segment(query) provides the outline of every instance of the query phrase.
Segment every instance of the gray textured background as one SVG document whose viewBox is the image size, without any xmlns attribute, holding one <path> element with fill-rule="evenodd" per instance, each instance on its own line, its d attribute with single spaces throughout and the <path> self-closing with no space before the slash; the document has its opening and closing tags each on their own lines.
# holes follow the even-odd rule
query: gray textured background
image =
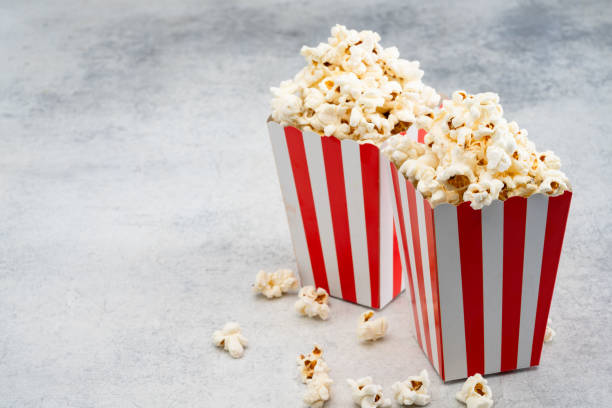
<svg viewBox="0 0 612 408">
<path fill-rule="evenodd" d="M 264 121 L 269 112 L 269 87 L 293 75 L 303 64 L 298 48 L 325 40 L 333 23 L 380 32 L 383 45 L 397 45 L 404 58 L 421 60 L 426 82 L 446 93 L 461 87 L 473 92 L 494 90 L 500 94 L 508 117 L 527 129 L 539 148 L 556 150 L 573 182 L 575 191 L 551 314 L 558 337 L 544 348 L 540 368 L 490 377 L 497 407 L 603 406 L 611 402 L 612 358 L 610 304 L 612 144 L 609 133 L 612 95 L 612 7 L 609 2 L 520 2 L 436 4 L 394 1 L 356 6 L 356 2 L 250 2 L 152 1 L 53 1 L 37 3 L 0 0 L 0 407 L 299 407 L 303 386 L 297 382 L 293 358 L 317 340 L 323 345 L 335 381 L 330 407 L 350 407 L 345 377 L 371 375 L 389 391 L 392 383 L 427 366 L 434 378 L 432 407 L 460 407 L 452 398 L 460 383 L 441 385 L 413 338 L 407 297 L 403 296 L 383 311 L 392 325 L 387 339 L 371 346 L 357 345 L 354 325 L 361 308 L 332 300 L 332 318 L 326 322 L 298 318 L 292 311 L 293 296 L 270 302 L 250 295 L 250 284 L 258 268 L 294 267 L 292 249 Z M 234 360 L 211 345 L 210 334 L 231 318 L 240 321 L 251 344 L 242 360 Z"/>
</svg>

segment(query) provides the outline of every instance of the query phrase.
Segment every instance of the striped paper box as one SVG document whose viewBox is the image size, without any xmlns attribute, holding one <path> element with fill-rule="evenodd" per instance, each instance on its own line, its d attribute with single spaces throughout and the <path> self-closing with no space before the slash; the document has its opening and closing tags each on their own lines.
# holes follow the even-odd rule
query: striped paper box
<svg viewBox="0 0 612 408">
<path fill-rule="evenodd" d="M 442 204 L 433 209 L 427 200 L 391 164 L 394 195 L 393 209 L 399 236 L 402 262 L 408 266 L 408 281 L 417 341 L 436 370 L 444 381 L 459 379 L 478 373 L 487 374 L 507 371 L 538 365 L 547 321 L 572 193 L 568 191 L 556 198 L 537 194 L 528 198 L 514 197 L 503 202 L 498 200 L 481 210 L 473 210 L 467 202 L 457 206 Z"/>
<path fill-rule="evenodd" d="M 324 288 L 334 297 L 376 309 L 383 307 L 401 293 L 405 286 L 400 259 L 400 251 L 393 218 L 391 176 L 390 161 L 372 144 L 360 144 L 351 140 L 340 140 L 334 137 L 322 137 L 313 132 L 299 130 L 293 127 L 283 127 L 269 119 L 268 126 L 299 273 L 302 285 L 311 285 Z"/>
</svg>

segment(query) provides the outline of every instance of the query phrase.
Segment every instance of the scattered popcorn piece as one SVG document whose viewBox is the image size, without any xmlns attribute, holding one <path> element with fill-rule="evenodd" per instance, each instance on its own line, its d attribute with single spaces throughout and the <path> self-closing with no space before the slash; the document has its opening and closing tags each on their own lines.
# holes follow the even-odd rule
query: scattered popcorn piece
<svg viewBox="0 0 612 408">
<path fill-rule="evenodd" d="M 295 304 L 295 309 L 302 315 L 313 317 L 317 316 L 323 320 L 327 320 L 329 316 L 329 307 L 327 303 L 329 296 L 325 289 L 321 288 L 316 289 L 312 286 L 304 286 L 298 293 L 298 299 Z"/>
<path fill-rule="evenodd" d="M 303 47 L 301 52 L 308 64 L 291 80 L 283 81 L 280 86 L 271 88 L 272 95 L 272 119 L 284 126 L 292 126 L 339 138 L 373 142 L 378 145 L 393 134 L 404 132 L 415 123 L 419 126 L 427 126 L 432 120 L 434 107 L 438 105 L 440 97 L 433 88 L 424 85 L 421 80 L 423 73 L 419 68 L 419 62 L 400 59 L 398 50 L 394 47 L 384 48 L 379 44 L 380 37 L 376 32 L 348 30 L 345 26 L 337 25 L 332 28 L 328 43 L 321 43 L 316 47 Z"/>
<path fill-rule="evenodd" d="M 422 406 L 426 405 L 431 401 L 431 397 L 429 394 L 429 388 L 430 382 L 427 371 L 424 368 L 418 375 L 409 377 L 404 381 L 393 384 L 392 389 L 394 393 L 394 397 L 398 404 L 407 406 L 412 405 Z"/>
<path fill-rule="evenodd" d="M 323 372 L 328 372 L 329 370 L 326 363 L 322 358 L 322 349 L 317 345 L 315 345 L 312 351 L 306 355 L 301 355 L 297 358 L 298 370 L 302 379 L 303 384 L 308 382 L 315 374 Z"/>
<path fill-rule="evenodd" d="M 253 289 L 255 293 L 260 293 L 269 298 L 274 298 L 282 296 L 282 294 L 292 290 L 298 290 L 298 280 L 292 271 L 287 269 L 280 269 L 275 272 L 269 273 L 262 270 L 258 272 Z"/>
<path fill-rule="evenodd" d="M 548 342 L 552 341 L 556 333 L 551 327 L 552 321 L 551 319 L 548 319 L 544 337 L 544 342 Z"/>
<path fill-rule="evenodd" d="M 328 374 L 329 369 L 322 357 L 322 349 L 316 344 L 312 351 L 306 355 L 300 355 L 297 359 L 298 369 L 303 383 L 306 383 L 307 388 L 303 398 L 304 402 L 310 407 L 315 408 L 319 408 L 323 406 L 326 401 L 330 399 L 330 387 L 333 382 Z"/>
<path fill-rule="evenodd" d="M 241 329 L 238 323 L 232 322 L 225 323 L 224 329 L 215 331 L 213 335 L 213 342 L 218 347 L 223 347 L 234 358 L 239 358 L 243 356 L 245 346 L 247 346 L 247 340 L 241 333 Z"/>
<path fill-rule="evenodd" d="M 314 376 L 307 384 L 307 388 L 303 398 L 304 403 L 313 408 L 321 408 L 330 398 L 330 388 L 333 381 L 325 372 Z"/>
<path fill-rule="evenodd" d="M 467 408 L 490 408 L 493 404 L 491 388 L 487 384 L 487 380 L 483 378 L 480 374 L 475 374 L 475 375 L 467 378 L 460 391 L 456 395 L 457 400 L 464 402 L 467 406 Z"/>
<path fill-rule="evenodd" d="M 373 383 L 372 378 L 368 376 L 360 379 L 356 381 L 351 379 L 347 379 L 347 383 L 351 388 L 353 401 L 362 408 L 391 407 L 391 399 L 383 399 L 382 386 Z"/>
<path fill-rule="evenodd" d="M 362 341 L 374 341 L 379 339 L 383 337 L 386 333 L 388 326 L 387 320 L 383 317 L 375 319 L 371 319 L 374 315 L 374 311 L 366 311 L 360 315 L 357 332 L 358 338 Z"/>
<path fill-rule="evenodd" d="M 442 106 L 434 110 L 428 131 L 421 149 L 414 147 L 416 142 L 407 140 L 407 135 L 393 135 L 381 149 L 398 167 L 400 171 L 434 207 L 442 203 L 458 204 L 469 201 L 472 208 L 480 209 L 497 199 L 504 200 L 514 196 L 528 197 L 536 193 L 556 196 L 571 188 L 568 178 L 560 169 L 560 159 L 550 151 L 537 152 L 534 143 L 528 140 L 526 129 L 520 129 L 516 122 L 509 122 L 504 118 L 498 95 L 490 92 L 472 95 L 462 91 L 455 91 L 451 100 L 443 101 Z"/>
</svg>

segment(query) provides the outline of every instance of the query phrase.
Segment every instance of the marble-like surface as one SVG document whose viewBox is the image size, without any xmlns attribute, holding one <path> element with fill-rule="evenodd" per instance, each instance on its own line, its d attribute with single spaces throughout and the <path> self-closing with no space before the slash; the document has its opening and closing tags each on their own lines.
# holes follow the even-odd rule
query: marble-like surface
<svg viewBox="0 0 612 408">
<path fill-rule="evenodd" d="M 574 183 L 575 191 L 551 314 L 558 337 L 544 348 L 540 368 L 490 377 L 497 407 L 606 406 L 612 398 L 611 295 L 612 232 L 610 111 L 612 99 L 612 7 L 608 1 L 530 2 L 526 1 L 433 3 L 422 1 L 357 2 L 209 1 L 98 0 L 50 2 L 1 0 L 0 7 L 0 407 L 299 407 L 303 387 L 296 378 L 294 358 L 316 341 L 323 344 L 335 382 L 330 407 L 351 407 L 345 377 L 371 375 L 390 393 L 391 383 L 430 365 L 413 338 L 408 298 L 404 295 L 383 311 L 391 326 L 387 339 L 369 346 L 356 343 L 354 322 L 362 308 L 334 300 L 329 322 L 298 318 L 292 310 L 293 296 L 270 301 L 250 295 L 251 282 L 258 268 L 294 267 L 292 248 L 264 121 L 269 112 L 269 87 L 293 75 L 303 64 L 298 48 L 324 40 L 334 22 L 380 32 L 384 45 L 397 45 L 404 57 L 421 60 L 427 82 L 446 94 L 459 87 L 472 91 L 499 91 L 508 118 L 517 120 L 539 146 L 557 151 Z M 240 322 L 251 343 L 243 359 L 235 360 L 212 346 L 210 334 L 231 318 Z M 460 407 L 453 397 L 460 383 L 442 384 L 434 374 L 432 407 Z"/>
</svg>

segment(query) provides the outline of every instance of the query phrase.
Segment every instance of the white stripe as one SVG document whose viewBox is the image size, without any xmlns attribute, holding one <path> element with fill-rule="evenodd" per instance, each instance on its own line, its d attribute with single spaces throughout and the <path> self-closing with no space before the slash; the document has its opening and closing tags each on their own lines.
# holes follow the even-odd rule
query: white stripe
<svg viewBox="0 0 612 408">
<path fill-rule="evenodd" d="M 467 377 L 467 359 L 465 337 L 462 285 L 460 262 L 457 216 L 457 208 L 448 204 L 442 204 L 434 209 L 434 220 L 436 228 L 436 249 L 438 254 L 444 254 L 438 257 L 438 268 L 440 311 L 442 329 L 445 381 Z"/>
<path fill-rule="evenodd" d="M 270 121 L 268 125 L 279 181 L 284 202 L 291 236 L 297 263 L 298 271 L 302 285 L 314 285 L 314 279 L 303 224 L 295 185 L 285 137 L 284 129 L 277 123 Z"/>
<path fill-rule="evenodd" d="M 342 298 L 342 293 L 340 283 L 338 265 L 336 254 L 330 206 L 321 140 L 320 136 L 312 132 L 304 132 L 303 136 L 306 156 L 314 202 L 325 267 L 330 295 L 335 297 Z"/>
<path fill-rule="evenodd" d="M 421 336 L 423 349 L 426 354 L 426 345 L 423 316 L 421 310 L 420 293 L 418 287 L 418 281 L 415 263 L 413 239 L 412 238 L 411 222 L 407 198 L 407 193 L 406 180 L 399 173 L 400 178 L 399 183 L 405 227 L 407 245 L 409 254 L 410 272 L 411 272 L 415 296 L 415 303 L 417 310 L 417 315 L 419 323 L 418 328 Z"/>
<path fill-rule="evenodd" d="M 360 305 L 371 306 L 371 300 L 367 242 L 364 205 L 359 146 L 357 143 L 351 140 L 343 140 L 341 144 L 347 205 L 354 272 L 355 279 L 356 299 Z"/>
<path fill-rule="evenodd" d="M 403 242 L 406 237 L 402 236 L 401 229 L 399 221 L 399 216 L 395 194 L 395 187 L 393 186 L 393 182 L 392 175 L 389 176 L 390 188 L 393 193 L 392 200 L 392 204 L 394 215 L 394 223 L 397 236 L 398 243 L 401 263 L 402 269 L 402 282 L 404 287 L 404 283 L 408 278 L 408 272 L 404 250 Z M 408 290 L 411 302 L 411 306 L 413 301 L 416 305 L 416 299 L 412 299 L 412 294 Z M 415 333 L 420 329 L 416 325 L 416 321 L 413 321 Z M 403 180 L 403 176 L 398 172 L 398 176 L 399 180 Z M 396 194 L 401 194 L 400 190 Z M 392 171 L 396 171 L 394 168 L 391 172 Z M 405 283 L 406 285 L 409 283 Z"/>
<path fill-rule="evenodd" d="M 548 196 L 537 194 L 527 199 L 527 205 L 523 275 L 521 303 L 520 325 L 517 368 L 530 367 L 533 337 L 538 298 L 540 277 L 548 207 Z"/>
<path fill-rule="evenodd" d="M 429 259 L 427 236 L 427 232 L 425 223 L 424 204 L 422 195 L 417 191 L 415 190 L 420 242 L 425 294 L 429 328 L 429 333 L 428 333 L 432 350 L 432 363 L 435 368 L 439 368 L 437 348 L 433 300 Z"/>
<path fill-rule="evenodd" d="M 386 156 L 380 153 L 379 158 L 380 219 L 380 307 L 382 308 L 393 299 L 393 271 L 394 267 L 393 256 L 393 224 L 394 220 L 392 211 L 390 181 L 391 183 L 390 163 Z"/>
<path fill-rule="evenodd" d="M 482 234 L 483 256 L 483 295 L 484 317 L 484 333 L 485 373 L 495 373 L 501 370 L 501 347 L 502 313 L 503 273 L 503 202 L 495 200 L 490 206 L 482 208 Z"/>
</svg>

